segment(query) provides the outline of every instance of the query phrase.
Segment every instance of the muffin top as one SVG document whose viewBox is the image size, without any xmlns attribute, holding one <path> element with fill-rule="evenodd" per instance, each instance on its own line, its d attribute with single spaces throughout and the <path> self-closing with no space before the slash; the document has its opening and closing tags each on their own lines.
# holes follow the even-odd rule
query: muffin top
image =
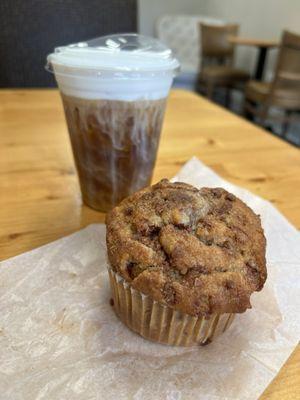
<svg viewBox="0 0 300 400">
<path fill-rule="evenodd" d="M 198 316 L 208 316 L 214 313 L 240 313 L 251 307 L 250 296 L 252 292 L 261 290 L 267 277 L 265 254 L 266 242 L 259 218 L 249 207 L 232 194 L 221 188 L 203 188 L 199 190 L 191 185 L 178 182 L 172 183 L 167 180 L 163 180 L 158 183 L 134 194 L 124 200 L 107 215 L 107 244 L 108 256 L 111 267 L 136 289 L 158 301 L 187 314 Z"/>
</svg>

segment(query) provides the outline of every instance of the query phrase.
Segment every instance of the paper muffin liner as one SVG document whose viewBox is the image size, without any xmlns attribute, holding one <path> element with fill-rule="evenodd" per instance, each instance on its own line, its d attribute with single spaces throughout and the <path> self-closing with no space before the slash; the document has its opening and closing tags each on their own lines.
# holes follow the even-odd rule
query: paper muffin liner
<svg viewBox="0 0 300 400">
<path fill-rule="evenodd" d="M 146 339 L 164 344 L 180 346 L 189 346 L 197 344 L 204 345 L 209 343 L 217 336 L 229 328 L 236 314 L 213 314 L 209 317 L 197 317 L 186 314 L 153 300 L 150 296 L 144 294 L 135 289 L 118 274 L 109 267 L 108 269 L 113 299 L 113 306 L 117 315 L 126 326 Z"/>
</svg>

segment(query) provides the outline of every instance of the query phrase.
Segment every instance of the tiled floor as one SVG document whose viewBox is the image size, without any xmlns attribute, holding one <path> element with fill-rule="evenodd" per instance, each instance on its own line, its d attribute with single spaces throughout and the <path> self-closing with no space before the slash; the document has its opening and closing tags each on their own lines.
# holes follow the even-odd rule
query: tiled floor
<svg viewBox="0 0 300 400">
<path fill-rule="evenodd" d="M 298 114 L 299 122 L 291 123 L 285 136 L 283 138 L 282 132 L 282 128 L 281 124 L 276 122 L 274 123 L 271 117 L 266 123 L 267 130 L 271 131 L 270 133 L 274 134 L 279 137 L 289 142 L 298 147 L 300 147 L 300 114 Z M 231 98 L 231 102 L 230 109 L 235 113 L 240 115 L 242 114 L 243 100 L 243 96 L 241 92 L 237 91 L 232 91 Z M 216 95 L 214 100 L 221 105 L 225 105 L 225 91 L 219 90 Z M 279 115 L 283 113 L 282 111 L 278 109 L 272 108 L 270 111 L 270 116 L 275 115 L 273 116 Z"/>
</svg>

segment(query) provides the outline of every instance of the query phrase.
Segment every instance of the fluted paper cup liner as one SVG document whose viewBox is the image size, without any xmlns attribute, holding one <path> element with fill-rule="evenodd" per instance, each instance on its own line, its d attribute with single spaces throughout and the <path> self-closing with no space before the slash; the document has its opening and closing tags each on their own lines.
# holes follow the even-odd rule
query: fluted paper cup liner
<svg viewBox="0 0 300 400">
<path fill-rule="evenodd" d="M 180 312 L 154 300 L 149 296 L 142 293 L 135 289 L 118 274 L 109 267 L 108 269 L 113 299 L 113 306 L 117 315 L 126 326 L 146 339 L 169 345 L 185 346 L 189 346 L 197 344 L 204 345 L 210 343 L 212 339 L 229 328 L 234 318 L 235 314 L 213 314 L 209 317 L 193 316 Z"/>
</svg>

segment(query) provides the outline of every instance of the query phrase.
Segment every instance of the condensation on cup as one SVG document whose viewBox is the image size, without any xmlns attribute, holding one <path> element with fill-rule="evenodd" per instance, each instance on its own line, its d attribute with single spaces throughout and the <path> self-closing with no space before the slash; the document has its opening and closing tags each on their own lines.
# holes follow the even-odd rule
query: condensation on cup
<svg viewBox="0 0 300 400">
<path fill-rule="evenodd" d="M 47 69 L 54 73 L 61 94 L 84 203 L 97 210 L 106 212 L 130 194 L 150 184 L 155 163 L 167 97 L 174 77 L 179 67 L 179 63 L 173 56 L 171 51 L 156 39 L 134 34 L 118 34 L 98 38 L 89 41 L 56 48 L 47 58 Z"/>
</svg>

